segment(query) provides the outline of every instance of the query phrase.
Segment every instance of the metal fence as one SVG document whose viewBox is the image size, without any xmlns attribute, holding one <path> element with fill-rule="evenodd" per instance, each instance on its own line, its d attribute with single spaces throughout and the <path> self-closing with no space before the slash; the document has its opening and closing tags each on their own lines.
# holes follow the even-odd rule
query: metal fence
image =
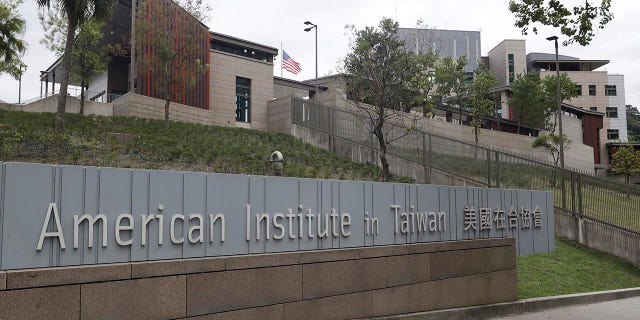
<svg viewBox="0 0 640 320">
<path fill-rule="evenodd" d="M 488 187 L 545 190 L 554 192 L 554 204 L 557 209 L 572 215 L 606 224 L 640 236 L 640 188 L 596 177 L 586 173 L 567 169 L 563 170 L 548 162 L 535 160 L 519 155 L 493 149 L 415 129 L 407 134 L 407 129 L 397 127 L 386 130 L 390 136 L 405 135 L 388 147 L 388 154 L 423 166 L 425 171 L 433 169 Z M 371 131 L 369 121 L 366 117 L 355 112 L 319 104 L 309 100 L 293 99 L 292 112 L 292 123 L 328 135 L 330 139 L 339 138 L 354 144 L 378 150 L 378 143 Z"/>
</svg>

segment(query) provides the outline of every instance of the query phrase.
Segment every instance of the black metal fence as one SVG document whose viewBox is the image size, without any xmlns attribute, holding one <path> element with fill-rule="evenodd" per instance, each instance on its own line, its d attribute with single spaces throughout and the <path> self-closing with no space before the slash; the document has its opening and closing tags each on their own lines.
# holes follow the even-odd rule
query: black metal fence
<svg viewBox="0 0 640 320">
<path fill-rule="evenodd" d="M 503 151 L 493 149 L 419 130 L 409 131 L 402 127 L 396 127 L 385 130 L 390 137 L 405 135 L 388 147 L 388 154 L 422 165 L 425 170 L 435 169 L 453 176 L 457 176 L 483 186 L 504 188 L 546 190 L 554 192 L 555 207 L 563 212 L 609 225 L 640 236 L 640 188 L 598 177 L 577 170 L 561 169 L 550 163 Z M 369 121 L 366 117 L 355 112 L 319 104 L 309 100 L 293 99 L 292 114 L 292 123 L 327 134 L 330 138 L 339 138 L 361 146 L 378 149 L 377 141 L 371 132 Z"/>
</svg>

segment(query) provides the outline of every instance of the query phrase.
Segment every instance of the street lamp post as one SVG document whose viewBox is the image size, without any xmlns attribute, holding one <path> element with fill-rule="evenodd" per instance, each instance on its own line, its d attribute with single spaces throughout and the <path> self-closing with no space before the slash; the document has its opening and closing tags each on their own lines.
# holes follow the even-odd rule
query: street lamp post
<svg viewBox="0 0 640 320">
<path fill-rule="evenodd" d="M 307 25 L 311 25 L 311 27 L 308 27 L 303 30 L 306 32 L 308 32 L 315 28 L 315 98 L 317 101 L 317 95 L 319 94 L 318 85 L 318 49 L 317 34 L 318 26 L 309 21 L 305 21 L 304 24 Z"/>
<path fill-rule="evenodd" d="M 22 70 L 24 66 L 26 72 L 27 65 L 22 65 L 22 64 L 18 67 L 20 68 L 19 77 L 19 89 L 18 104 L 22 103 L 21 102 L 21 84 Z"/>
<path fill-rule="evenodd" d="M 560 89 L 560 76 L 559 67 L 558 44 L 558 36 L 552 36 L 545 39 L 555 42 L 556 80 L 556 92 L 558 120 L 559 146 L 559 151 L 560 165 L 563 170 L 565 168 L 564 155 L 564 142 L 562 122 L 561 96 Z"/>
</svg>

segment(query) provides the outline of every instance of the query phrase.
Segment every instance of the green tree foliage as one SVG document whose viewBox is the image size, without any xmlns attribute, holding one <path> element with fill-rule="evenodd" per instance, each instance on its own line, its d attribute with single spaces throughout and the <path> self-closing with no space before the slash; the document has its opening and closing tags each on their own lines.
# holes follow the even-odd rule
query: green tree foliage
<svg viewBox="0 0 640 320">
<path fill-rule="evenodd" d="M 557 123 L 554 119 L 557 117 L 557 90 L 556 75 L 547 75 L 542 81 L 542 89 L 544 94 L 543 98 L 545 114 L 545 130 L 551 132 L 555 131 Z M 562 72 L 564 73 L 560 73 L 560 96 L 562 102 L 566 101 L 578 96 L 578 93 L 576 87 L 576 83 L 567 75 L 569 74 Z"/>
<path fill-rule="evenodd" d="M 398 23 L 389 18 L 383 18 L 377 28 L 369 27 L 358 30 L 351 26 L 351 36 L 350 53 L 344 58 L 344 69 L 347 74 L 347 91 L 350 98 L 356 102 L 356 107 L 368 115 L 368 126 L 377 139 L 380 151 L 379 156 L 382 166 L 382 181 L 389 181 L 389 163 L 386 157 L 388 146 L 408 134 L 415 120 L 408 114 L 402 111 L 407 107 L 415 103 L 417 94 L 408 88 L 415 87 L 409 83 L 418 72 L 415 54 L 404 49 L 404 43 L 397 38 Z M 409 123 L 409 129 L 405 129 Z"/>
<path fill-rule="evenodd" d="M 624 175 L 626 183 L 630 183 L 630 177 L 637 174 L 640 174 L 640 150 L 636 150 L 631 146 L 621 146 L 613 155 L 611 164 L 613 173 L 618 174 Z"/>
<path fill-rule="evenodd" d="M 472 117 L 471 124 L 474 129 L 475 140 L 476 146 L 478 143 L 478 135 L 484 118 L 495 113 L 495 98 L 489 90 L 498 84 L 497 80 L 484 65 L 481 65 L 474 71 L 475 75 L 475 79 L 470 87 L 468 100 L 467 104 L 471 110 Z"/>
<path fill-rule="evenodd" d="M 105 71 L 110 61 L 105 48 L 98 48 L 99 43 L 103 37 L 102 29 L 103 23 L 95 20 L 91 20 L 83 26 L 77 37 L 72 53 L 72 60 L 71 79 L 80 83 L 81 87 L 80 114 L 84 114 L 85 92 L 85 88 L 92 79 L 97 75 Z"/>
<path fill-rule="evenodd" d="M 551 155 L 554 163 L 557 168 L 560 158 L 560 147 L 559 149 L 560 141 L 560 136 L 555 134 L 551 133 L 549 134 L 543 134 L 537 137 L 532 144 L 532 148 L 541 148 Z M 572 141 L 567 138 L 566 134 L 563 134 L 563 146 L 565 151 L 569 149 L 571 142 Z"/>
<path fill-rule="evenodd" d="M 525 125 L 531 127 L 540 128 L 544 125 L 548 112 L 545 107 L 544 100 L 544 95 L 540 77 L 538 73 L 523 73 L 517 75 L 511 85 L 512 95 L 509 100 L 509 104 L 518 123 L 518 132 L 519 134 L 521 125 Z"/>
<path fill-rule="evenodd" d="M 72 47 L 70 78 L 73 82 L 80 83 L 81 89 L 80 110 L 80 114 L 84 114 L 85 94 L 85 89 L 89 82 L 98 74 L 105 71 L 108 65 L 109 61 L 106 48 L 102 48 L 98 46 L 104 35 L 101 30 L 105 22 L 94 19 L 90 19 L 76 30 L 75 41 Z M 54 3 L 50 9 L 46 11 L 39 12 L 38 17 L 42 26 L 45 31 L 44 35 L 40 42 L 46 46 L 49 50 L 60 56 L 64 53 L 67 30 L 67 21 L 65 11 L 61 8 L 59 3 Z"/>
<path fill-rule="evenodd" d="M 67 95 L 67 91 L 70 75 L 72 50 L 76 37 L 77 29 L 81 27 L 91 19 L 101 20 L 102 21 L 110 16 L 115 0 L 35 0 L 40 7 L 49 9 L 52 3 L 57 3 L 64 13 L 66 17 L 67 23 L 65 44 L 62 57 L 62 65 L 64 71 L 61 78 L 56 117 L 55 126 L 57 132 L 62 132 L 64 128 L 64 119 Z"/>
<path fill-rule="evenodd" d="M 462 124 L 462 113 L 465 106 L 464 101 L 462 97 L 468 93 L 469 87 L 468 81 L 466 81 L 467 76 L 464 67 L 467 63 L 465 55 L 457 58 L 451 57 L 446 57 L 439 60 L 435 67 L 435 80 L 437 88 L 437 94 L 443 97 L 448 97 L 447 102 L 451 105 L 455 104 L 457 106 L 459 113 L 459 124 Z"/>
<path fill-rule="evenodd" d="M 414 75 L 412 79 L 407 83 L 413 93 L 419 93 L 416 97 L 416 105 L 421 106 L 423 116 L 425 116 L 431 111 L 435 104 L 434 98 L 434 94 L 436 90 L 436 84 L 434 68 L 438 60 L 437 54 L 431 50 L 427 51 L 429 52 L 416 54 L 415 59 L 417 72 Z"/>
<path fill-rule="evenodd" d="M 628 137 L 630 142 L 640 142 L 640 113 L 637 108 L 636 108 L 631 105 L 626 105 L 627 126 L 628 130 Z"/>
<path fill-rule="evenodd" d="M 524 74 L 519 74 L 511 85 L 511 89 L 513 93 L 509 103 L 518 121 L 518 134 L 520 131 L 520 126 L 525 125 L 537 128 L 543 128 L 549 132 L 554 132 L 556 127 L 557 107 L 557 96 L 556 75 L 550 75 L 541 80 L 539 73 L 528 73 Z M 566 73 L 560 73 L 560 85 L 561 101 L 565 101 L 577 96 L 576 84 L 569 77 Z"/>
<path fill-rule="evenodd" d="M 67 29 L 68 20 L 66 17 L 66 13 L 59 2 L 53 2 L 47 10 L 42 10 L 38 12 L 38 18 L 43 29 L 44 30 L 43 37 L 39 42 L 58 57 L 60 57 L 64 54 L 64 50 L 66 45 Z M 74 40 L 76 35 L 74 33 Z"/>
<path fill-rule="evenodd" d="M 153 53 L 149 58 L 142 59 L 141 64 L 144 70 L 155 75 L 156 89 L 165 103 L 165 128 L 169 128 L 169 106 L 174 97 L 181 94 L 185 89 L 195 86 L 197 75 L 207 70 L 209 66 L 204 64 L 198 59 L 191 59 L 199 53 L 201 35 L 203 31 L 203 27 L 200 23 L 193 21 L 193 17 L 183 13 L 181 9 L 168 0 L 141 0 L 137 11 L 135 36 L 136 40 L 136 51 L 143 52 L 144 48 L 153 48 Z M 208 17 L 210 13 L 208 5 L 203 5 L 202 1 L 192 0 L 177 1 L 181 4 L 187 4 L 185 8 L 193 11 L 187 11 L 195 17 Z M 139 60 L 142 55 L 138 55 Z"/>
<path fill-rule="evenodd" d="M 576 42 L 583 46 L 589 45 L 595 34 L 594 28 L 603 29 L 613 18 L 613 14 L 611 11 L 611 0 L 600 0 L 599 6 L 597 1 L 584 0 L 584 5 L 579 4 L 570 9 L 559 0 L 511 0 L 509 3 L 509 10 L 514 14 L 516 19 L 515 26 L 519 28 L 524 35 L 527 35 L 530 27 L 534 34 L 537 34 L 536 24 L 559 28 L 561 33 L 569 38 L 562 43 L 566 45 Z M 595 1 L 595 5 L 591 3 Z"/>
<path fill-rule="evenodd" d="M 26 44 L 21 38 L 25 31 L 26 25 L 25 20 L 18 13 L 17 7 L 22 3 L 22 0 L 13 0 L 8 2 L 5 0 L 0 0 L 0 73 L 6 73 L 17 79 L 22 75 L 25 65 L 20 58 L 26 49 Z"/>
</svg>

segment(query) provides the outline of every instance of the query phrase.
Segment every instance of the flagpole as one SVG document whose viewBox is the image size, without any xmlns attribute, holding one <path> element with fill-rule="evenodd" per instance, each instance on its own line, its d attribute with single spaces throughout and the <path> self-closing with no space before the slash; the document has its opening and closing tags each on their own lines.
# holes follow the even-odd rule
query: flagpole
<svg viewBox="0 0 640 320">
<path fill-rule="evenodd" d="M 284 53 L 282 43 L 281 41 L 281 55 L 280 53 L 281 59 L 281 76 L 280 76 L 282 79 L 283 75 L 283 51 Z"/>
</svg>

